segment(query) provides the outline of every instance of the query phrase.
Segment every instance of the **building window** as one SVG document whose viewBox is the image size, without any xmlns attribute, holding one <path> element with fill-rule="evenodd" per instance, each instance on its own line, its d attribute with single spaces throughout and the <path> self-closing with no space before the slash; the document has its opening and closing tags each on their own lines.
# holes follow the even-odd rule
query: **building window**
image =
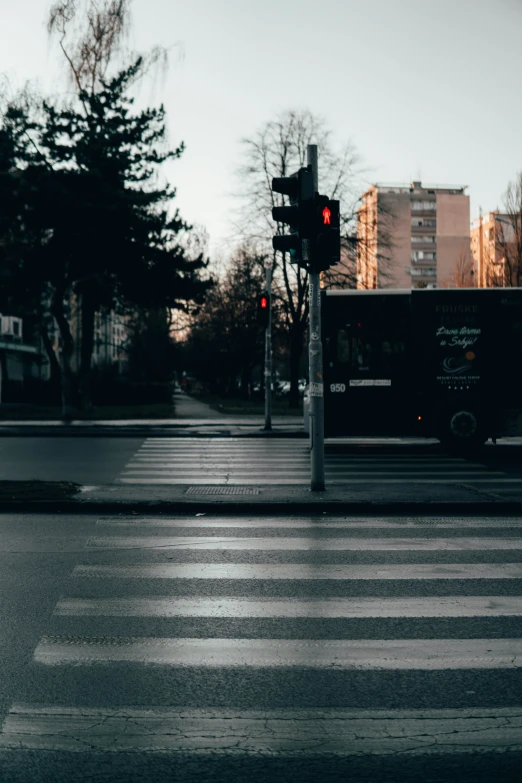
<svg viewBox="0 0 522 783">
<path fill-rule="evenodd" d="M 436 211 L 436 201 L 411 201 L 411 207 L 412 211 Z"/>
<path fill-rule="evenodd" d="M 412 236 L 411 239 L 412 243 L 434 243 L 435 241 L 435 237 L 433 236 Z"/>
</svg>

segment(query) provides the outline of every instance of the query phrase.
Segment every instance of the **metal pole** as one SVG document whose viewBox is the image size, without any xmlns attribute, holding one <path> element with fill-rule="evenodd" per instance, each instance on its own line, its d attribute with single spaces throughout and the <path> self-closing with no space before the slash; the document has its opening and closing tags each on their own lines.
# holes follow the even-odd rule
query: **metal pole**
<svg viewBox="0 0 522 783">
<path fill-rule="evenodd" d="M 271 292 L 272 270 L 272 261 L 266 258 L 264 263 L 266 275 L 266 288 L 269 298 L 269 307 L 267 327 L 265 333 L 265 367 L 264 371 L 265 377 L 265 423 L 264 430 L 271 431 L 272 386 L 272 344 L 271 335 L 272 311 Z"/>
<path fill-rule="evenodd" d="M 321 333 L 320 273 L 309 273 L 309 370 L 310 414 L 311 491 L 325 491 L 324 454 L 324 400 L 323 365 Z M 308 145 L 307 154 L 307 162 L 312 168 L 314 187 L 314 193 L 319 191 L 318 184 L 318 164 L 317 145 Z"/>
</svg>

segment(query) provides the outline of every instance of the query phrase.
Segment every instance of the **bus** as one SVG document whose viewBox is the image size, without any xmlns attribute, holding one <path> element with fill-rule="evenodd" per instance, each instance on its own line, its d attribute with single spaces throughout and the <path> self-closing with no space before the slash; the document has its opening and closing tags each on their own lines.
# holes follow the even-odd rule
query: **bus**
<svg viewBox="0 0 522 783">
<path fill-rule="evenodd" d="M 437 439 L 453 450 L 474 450 L 490 439 L 522 434 L 522 288 L 494 289 L 322 290 L 322 336 L 324 355 L 325 436 L 329 437 L 353 435 L 374 436 L 418 436 Z"/>
</svg>

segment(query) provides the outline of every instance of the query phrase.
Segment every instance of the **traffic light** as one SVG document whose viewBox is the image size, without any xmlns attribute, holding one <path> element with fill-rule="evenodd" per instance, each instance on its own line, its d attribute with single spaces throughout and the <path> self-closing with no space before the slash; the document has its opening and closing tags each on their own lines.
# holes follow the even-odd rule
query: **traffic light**
<svg viewBox="0 0 522 783">
<path fill-rule="evenodd" d="M 291 262 L 300 264 L 309 260 L 307 245 L 302 243 L 310 238 L 310 232 L 314 193 L 313 186 L 313 176 L 311 166 L 300 169 L 290 177 L 272 178 L 272 190 L 288 197 L 290 204 L 272 208 L 272 216 L 274 220 L 289 227 L 291 232 L 287 234 L 279 234 L 273 237 L 272 244 L 274 249 L 284 253 L 289 252 Z"/>
<path fill-rule="evenodd" d="M 269 324 L 270 314 L 270 296 L 268 292 L 264 290 L 258 297 L 258 304 L 257 308 L 258 314 L 258 319 L 263 329 L 267 329 Z"/>
<path fill-rule="evenodd" d="M 314 202 L 314 224 L 311 268 L 313 272 L 326 271 L 329 267 L 340 263 L 340 201 L 330 199 L 326 196 L 316 194 Z"/>
</svg>

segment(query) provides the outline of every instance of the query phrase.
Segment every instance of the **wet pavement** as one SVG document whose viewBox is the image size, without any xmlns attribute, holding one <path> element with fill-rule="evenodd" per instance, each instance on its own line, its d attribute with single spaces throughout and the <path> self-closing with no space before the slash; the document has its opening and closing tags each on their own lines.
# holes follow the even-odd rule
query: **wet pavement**
<svg viewBox="0 0 522 783">
<path fill-rule="evenodd" d="M 0 514 L 1 603 L 3 674 L 1 686 L 0 778 L 8 783 L 167 781 L 218 781 L 276 783 L 291 780 L 330 781 L 502 781 L 518 783 L 522 756 L 522 649 L 522 529 L 520 517 L 363 517 L 340 515 L 206 515 L 30 516 Z"/>
</svg>

